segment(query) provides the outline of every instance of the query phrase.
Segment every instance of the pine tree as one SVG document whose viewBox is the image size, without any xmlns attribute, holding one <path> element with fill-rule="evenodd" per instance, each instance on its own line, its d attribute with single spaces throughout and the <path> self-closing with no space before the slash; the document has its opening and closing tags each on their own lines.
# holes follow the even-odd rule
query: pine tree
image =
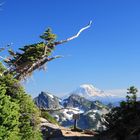
<svg viewBox="0 0 140 140">
<path fill-rule="evenodd" d="M 8 74 L 0 77 L 0 110 L 1 116 L 0 120 L 2 124 L 1 125 L 0 134 L 3 139 L 1 140 L 40 140 L 41 138 L 41 134 L 38 128 L 37 129 L 38 124 L 39 112 L 30 96 L 26 94 L 23 88 L 19 83 L 19 81 L 13 78 L 13 75 L 9 74 Z M 3 121 L 5 122 L 6 120 L 6 126 L 5 124 L 3 128 Z M 4 68 L 3 68 L 1 64 L 1 69 L 3 73 Z M 4 136 L 5 138 L 5 139 L 3 138 Z"/>
<path fill-rule="evenodd" d="M 41 138 L 40 132 L 39 132 L 37 128 L 38 122 L 39 112 L 29 95 L 25 94 L 23 87 L 20 85 L 19 80 L 21 80 L 31 75 L 34 70 L 43 68 L 46 63 L 57 58 L 59 58 L 62 56 L 58 56 L 50 57 L 50 56 L 57 45 L 59 45 L 72 40 L 78 37 L 83 31 L 91 26 L 92 21 L 90 21 L 90 22 L 87 26 L 80 29 L 78 33 L 75 35 L 65 40 L 55 41 L 56 37 L 56 35 L 52 33 L 51 29 L 50 28 L 45 31 L 40 37 L 44 41 L 36 43 L 35 44 L 27 45 L 21 48 L 19 48 L 20 52 L 14 52 L 11 48 L 9 51 L 9 57 L 5 59 L 5 58 L 1 57 L 7 65 L 8 69 L 4 68 L 0 62 L 0 110 L 1 108 L 0 117 L 0 140 L 40 140 Z M 0 52 L 6 49 L 0 48 Z"/>
<path fill-rule="evenodd" d="M 137 101 L 137 97 L 136 95 L 138 91 L 134 86 L 131 86 L 128 90 L 126 98 L 126 101 L 122 101 L 119 106 L 112 108 L 110 112 L 107 115 L 106 113 L 105 120 L 106 120 L 105 124 L 109 131 L 113 137 L 117 138 L 117 140 L 122 139 L 126 139 L 124 138 L 132 134 L 132 132 L 140 131 L 139 129 L 140 123 L 140 101 Z"/>
<path fill-rule="evenodd" d="M 16 52 L 16 53 L 12 50 L 11 49 L 9 50 L 10 58 L 7 60 L 6 58 L 5 62 L 10 68 L 10 73 L 14 75 L 16 79 L 20 79 L 19 80 L 27 76 L 30 76 L 32 73 L 34 69 L 31 67 L 34 67 L 35 64 L 37 64 L 37 68 L 41 68 L 42 65 L 45 64 L 46 61 L 49 61 L 52 59 L 48 58 L 52 53 L 55 47 L 55 43 L 56 35 L 51 32 L 53 31 L 49 28 L 39 37 L 44 40 L 43 41 L 38 43 L 33 44 L 24 46 L 23 48 L 19 48 L 20 51 L 22 51 L 22 53 Z M 46 58 L 46 60 L 45 62 L 41 63 L 41 60 L 44 58 Z M 53 59 L 55 59 L 54 57 Z"/>
<path fill-rule="evenodd" d="M 20 106 L 20 113 L 21 115 L 19 120 L 20 122 L 19 129 L 20 127 L 20 133 L 21 139 L 28 140 L 40 140 L 41 138 L 41 134 L 39 132 L 39 126 L 38 128 L 39 120 L 39 111 L 36 107 L 33 101 L 29 95 L 21 93 L 19 96 L 20 104 L 19 102 Z"/>
<path fill-rule="evenodd" d="M 70 41 L 76 38 L 85 30 L 91 26 L 92 22 L 91 20 L 88 25 L 79 30 L 79 32 L 75 35 L 64 40 L 56 41 L 56 34 L 53 34 L 51 28 L 48 28 L 40 37 L 42 40 L 42 42 L 35 43 L 30 45 L 27 45 L 21 48 L 19 48 L 20 52 L 15 52 L 11 49 L 9 50 L 9 54 L 10 56 L 6 59 L 4 59 L 5 63 L 8 65 L 9 69 L 2 74 L 7 75 L 5 74 L 9 73 L 13 74 L 15 79 L 21 80 L 27 78 L 27 76 L 28 76 L 32 75 L 33 71 L 37 70 L 38 69 L 44 69 L 44 65 L 48 62 L 60 57 L 62 56 L 51 56 L 52 53 L 56 46 Z"/>
<path fill-rule="evenodd" d="M 18 129 L 19 123 L 19 115 L 20 117 L 19 110 L 19 105 L 16 103 L 12 101 L 11 102 L 11 97 L 7 95 L 6 96 L 6 92 L 5 88 L 6 89 L 4 85 L 0 85 L 0 140 L 18 140 L 20 139 L 19 134 L 19 127 Z"/>
<path fill-rule="evenodd" d="M 130 103 L 135 103 L 137 99 L 137 95 L 136 95 L 138 91 L 138 89 L 133 86 L 131 86 L 131 87 L 126 90 L 128 90 L 127 95 L 127 101 Z"/>
</svg>

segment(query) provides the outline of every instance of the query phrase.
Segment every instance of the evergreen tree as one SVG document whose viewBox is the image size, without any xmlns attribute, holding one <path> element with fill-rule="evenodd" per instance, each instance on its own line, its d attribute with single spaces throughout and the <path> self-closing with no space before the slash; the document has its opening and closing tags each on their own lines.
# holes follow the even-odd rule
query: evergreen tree
<svg viewBox="0 0 140 140">
<path fill-rule="evenodd" d="M 19 127 L 18 129 L 19 123 L 19 115 L 20 117 L 19 110 L 19 105 L 15 102 L 11 101 L 11 97 L 7 95 L 6 94 L 6 87 L 4 85 L 0 85 L 0 140 L 18 140 L 20 139 L 19 134 Z"/>
<path fill-rule="evenodd" d="M 10 67 L 10 71 L 7 71 L 13 74 L 15 78 L 20 80 L 21 79 L 27 76 L 30 76 L 35 69 L 38 68 L 42 68 L 41 66 L 45 64 L 48 61 L 55 59 L 55 57 L 51 58 L 48 58 L 51 54 L 53 51 L 55 47 L 55 43 L 56 35 L 51 32 L 53 31 L 49 28 L 39 37 L 44 40 L 43 41 L 38 43 L 33 44 L 24 46 L 23 48 L 19 48 L 20 51 L 22 51 L 22 53 L 16 52 L 16 53 L 12 50 L 11 49 L 9 50 L 10 58 L 5 60 L 5 64 L 6 62 L 9 67 Z M 35 66 L 36 64 L 36 68 Z M 6 73 L 7 75 L 7 72 Z"/>
<path fill-rule="evenodd" d="M 137 95 L 136 94 L 138 91 L 138 89 L 133 86 L 131 86 L 131 87 L 126 90 L 128 90 L 127 95 L 126 99 L 127 97 L 127 102 L 131 103 L 135 103 L 137 99 Z"/>
<path fill-rule="evenodd" d="M 137 98 L 136 93 L 139 91 L 133 86 L 131 86 L 128 90 L 126 98 L 126 101 L 122 101 L 120 104 L 120 106 L 112 108 L 110 112 L 107 115 L 106 113 L 105 120 L 106 120 L 105 124 L 108 129 L 109 132 L 111 132 L 111 135 L 119 140 L 126 139 L 124 138 L 130 135 L 139 130 L 140 122 L 140 101 L 136 101 Z"/>
<path fill-rule="evenodd" d="M 34 104 L 33 101 L 30 96 L 25 93 L 23 88 L 19 83 L 19 81 L 13 78 L 13 75 L 9 74 L 8 74 L 0 77 L 0 83 L 1 87 L 0 94 L 0 105 L 1 109 L 0 114 L 1 112 L 3 113 L 0 119 L 0 121 L 4 120 L 8 124 L 4 125 L 6 126 L 6 128 L 5 130 L 2 124 L 1 127 L 0 132 L 1 136 L 3 133 L 3 137 L 5 137 L 5 140 L 29 140 L 40 140 L 41 138 L 39 128 L 37 128 L 39 115 L 39 111 Z M 0 64 L 2 73 L 4 69 Z M 8 117 L 6 119 L 6 116 L 10 116 Z M 11 131 L 6 131 L 6 130 L 10 130 Z M 14 114 L 15 116 L 15 117 L 13 116 Z M 16 123 L 11 123 L 14 122 Z M 6 136 L 4 135 L 7 134 Z M 14 124 L 14 128 L 13 126 Z"/>
<path fill-rule="evenodd" d="M 21 48 L 19 48 L 20 52 L 14 52 L 14 51 L 10 49 L 9 52 L 10 56 L 6 59 L 4 59 L 6 64 L 8 65 L 9 69 L 2 74 L 6 75 L 8 73 L 9 73 L 13 74 L 16 79 L 21 80 L 26 78 L 26 77 L 31 75 L 33 71 L 34 71 L 37 69 L 44 69 L 44 65 L 48 62 L 57 58 L 59 58 L 62 56 L 54 56 L 52 57 L 51 55 L 56 46 L 67 42 L 72 40 L 78 37 L 82 32 L 90 27 L 92 23 L 92 21 L 90 21 L 88 25 L 79 30 L 79 32 L 75 35 L 64 40 L 56 41 L 56 34 L 53 34 L 51 28 L 49 28 L 39 37 L 44 40 L 43 41 L 29 45 L 27 45 Z"/>
<path fill-rule="evenodd" d="M 19 120 L 20 122 L 19 129 L 20 127 L 20 133 L 21 139 L 28 140 L 41 140 L 41 134 L 39 132 L 39 125 L 38 127 L 39 121 L 39 115 L 40 115 L 39 111 L 36 107 L 33 101 L 29 95 L 21 93 L 19 96 L 20 104 L 19 102 L 20 106 L 20 113 L 21 115 Z"/>
<path fill-rule="evenodd" d="M 21 80 L 32 74 L 32 72 L 36 70 L 37 69 L 43 68 L 45 63 L 57 58 L 60 58 L 60 56 L 50 57 L 51 54 L 55 48 L 55 46 L 63 43 L 67 42 L 76 38 L 86 29 L 90 27 L 92 22 L 90 20 L 90 22 L 87 26 L 80 29 L 78 33 L 75 35 L 65 40 L 57 41 L 55 41 L 56 37 L 56 35 L 52 33 L 51 29 L 50 28 L 45 31 L 40 37 L 44 41 L 33 44 L 24 46 L 25 47 L 18 49 L 21 51 L 15 53 L 11 48 L 9 51 L 10 56 L 9 57 L 5 59 L 2 57 L 0 58 L 4 59 L 4 60 L 8 67 L 8 69 L 4 68 L 0 62 L 0 140 L 40 140 L 41 138 L 40 132 L 39 132 L 37 127 L 38 123 L 39 112 L 29 95 L 25 94 L 23 87 L 20 85 L 18 80 Z M 0 48 L 0 52 L 6 49 L 4 48 Z"/>
</svg>

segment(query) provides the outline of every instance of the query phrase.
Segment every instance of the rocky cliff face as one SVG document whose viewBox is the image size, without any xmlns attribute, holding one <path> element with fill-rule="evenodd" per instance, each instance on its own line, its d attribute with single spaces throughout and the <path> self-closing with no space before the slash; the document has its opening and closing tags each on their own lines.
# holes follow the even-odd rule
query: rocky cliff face
<svg viewBox="0 0 140 140">
<path fill-rule="evenodd" d="M 73 94 L 71 95 L 67 98 L 62 101 L 62 105 L 65 107 L 68 107 L 77 108 L 84 111 L 84 112 L 87 111 L 91 110 L 92 109 L 99 110 L 103 108 L 104 107 L 106 106 L 99 101 L 98 100 L 94 101 L 89 100 L 84 97 L 81 96 L 76 94 Z"/>
<path fill-rule="evenodd" d="M 67 98 L 63 100 L 63 106 L 65 107 L 69 107 L 78 108 L 84 111 L 87 111 L 91 109 L 91 106 L 93 102 L 90 101 L 86 99 L 85 98 L 78 95 L 73 94 L 71 95 Z"/>
<path fill-rule="evenodd" d="M 81 85 L 77 88 L 71 92 L 65 97 L 62 98 L 64 99 L 61 99 L 47 92 L 41 92 L 34 100 L 37 106 L 41 108 L 54 108 L 67 107 L 71 107 L 78 108 L 82 110 L 87 111 L 90 109 L 95 109 L 99 107 L 94 103 L 97 102 L 97 101 L 107 105 L 107 104 L 112 103 L 110 104 L 115 105 L 119 103 L 123 98 L 122 98 L 118 96 L 112 95 L 96 88 L 93 85 L 89 84 L 83 84 L 85 85 Z"/>
<path fill-rule="evenodd" d="M 61 108 L 60 101 L 61 100 L 57 97 L 47 92 L 42 92 L 37 96 L 39 97 L 34 98 L 34 101 L 36 105 L 40 108 L 47 108 L 52 109 L 57 108 Z"/>
<path fill-rule="evenodd" d="M 83 129 L 94 129 L 99 130 L 101 125 L 102 114 L 108 112 L 108 107 L 98 101 L 91 101 L 85 98 L 86 97 L 81 97 L 80 95 L 72 94 L 68 97 L 63 100 L 49 93 L 45 92 L 41 92 L 38 97 L 37 96 L 34 100 L 37 106 L 40 108 L 46 109 L 50 111 L 49 113 L 63 126 L 67 127 L 72 126 L 74 121 L 73 118 L 73 114 L 80 114 L 80 118 L 78 121 L 78 127 L 82 128 Z"/>
</svg>

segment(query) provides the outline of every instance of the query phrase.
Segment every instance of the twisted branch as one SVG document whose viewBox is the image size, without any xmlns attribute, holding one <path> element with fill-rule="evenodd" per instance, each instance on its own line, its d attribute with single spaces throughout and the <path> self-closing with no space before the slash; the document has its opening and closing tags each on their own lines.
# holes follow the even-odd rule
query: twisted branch
<svg viewBox="0 0 140 140">
<path fill-rule="evenodd" d="M 85 30 L 91 27 L 92 23 L 92 21 L 90 21 L 88 25 L 80 29 L 77 34 L 73 36 L 68 38 L 65 40 L 63 40 L 55 42 L 55 45 L 57 45 L 65 43 L 74 39 L 78 37 L 79 37 L 80 34 Z"/>
<path fill-rule="evenodd" d="M 49 48 L 46 44 L 45 48 L 44 53 L 41 58 L 42 59 L 40 59 L 33 63 L 31 62 L 32 63 L 28 62 L 25 62 L 24 65 L 20 66 L 16 65 L 16 64 L 22 57 L 22 56 L 13 64 L 15 65 L 11 65 L 11 67 L 5 72 L 2 74 L 13 73 L 11 72 L 16 72 L 15 78 L 19 80 L 22 80 L 20 79 L 24 78 L 30 74 L 34 71 L 42 66 L 46 63 L 57 58 L 59 58 L 62 56 L 56 56 L 49 58 L 46 53 L 48 47 L 49 49 L 50 45 Z M 80 34 L 85 30 L 91 27 L 92 21 L 90 21 L 88 25 L 80 29 L 77 34 L 73 36 L 68 38 L 65 40 L 63 40 L 52 43 L 52 46 L 50 47 L 55 47 L 57 45 L 65 43 L 74 39 L 78 37 L 79 37 Z M 11 53 L 13 53 L 12 51 Z M 1 58 L 2 60 L 2 57 Z"/>
</svg>

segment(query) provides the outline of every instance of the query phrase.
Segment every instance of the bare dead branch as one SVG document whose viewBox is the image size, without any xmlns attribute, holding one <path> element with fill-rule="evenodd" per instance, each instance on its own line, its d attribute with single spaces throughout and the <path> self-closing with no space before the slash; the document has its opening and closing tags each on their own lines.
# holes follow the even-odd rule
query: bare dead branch
<svg viewBox="0 0 140 140">
<path fill-rule="evenodd" d="M 3 75 L 10 73 L 12 73 L 16 72 L 16 74 L 14 75 L 16 79 L 20 80 L 25 79 L 26 79 L 26 77 L 32 74 L 32 72 L 36 70 L 36 69 L 40 69 L 41 67 L 45 65 L 45 63 L 46 63 L 55 59 L 58 58 L 63 57 L 61 56 L 57 56 L 49 58 L 48 56 L 50 55 L 46 54 L 47 52 L 47 51 L 51 53 L 53 49 L 51 48 L 53 48 L 57 45 L 62 44 L 66 42 L 70 41 L 78 37 L 79 37 L 80 34 L 85 30 L 91 27 L 92 21 L 90 21 L 88 25 L 82 28 L 78 31 L 76 35 L 73 36 L 68 38 L 65 40 L 58 41 L 51 43 L 51 45 L 47 46 L 49 45 L 44 46 L 44 52 L 42 56 L 37 60 L 35 62 L 29 61 L 27 59 L 27 62 L 23 62 L 23 64 L 16 63 L 19 62 L 22 58 L 22 53 L 18 60 L 15 60 L 17 61 L 12 64 L 10 64 L 10 66 L 7 71 L 4 71 Z M 10 55 L 13 57 L 17 54 L 15 53 L 11 50 L 9 50 Z"/>
<path fill-rule="evenodd" d="M 72 40 L 76 38 L 85 30 L 91 27 L 92 23 L 92 21 L 90 21 L 88 25 L 80 29 L 77 34 L 73 36 L 68 38 L 65 40 L 63 40 L 55 42 L 55 45 L 57 45 L 65 43 Z"/>
</svg>

